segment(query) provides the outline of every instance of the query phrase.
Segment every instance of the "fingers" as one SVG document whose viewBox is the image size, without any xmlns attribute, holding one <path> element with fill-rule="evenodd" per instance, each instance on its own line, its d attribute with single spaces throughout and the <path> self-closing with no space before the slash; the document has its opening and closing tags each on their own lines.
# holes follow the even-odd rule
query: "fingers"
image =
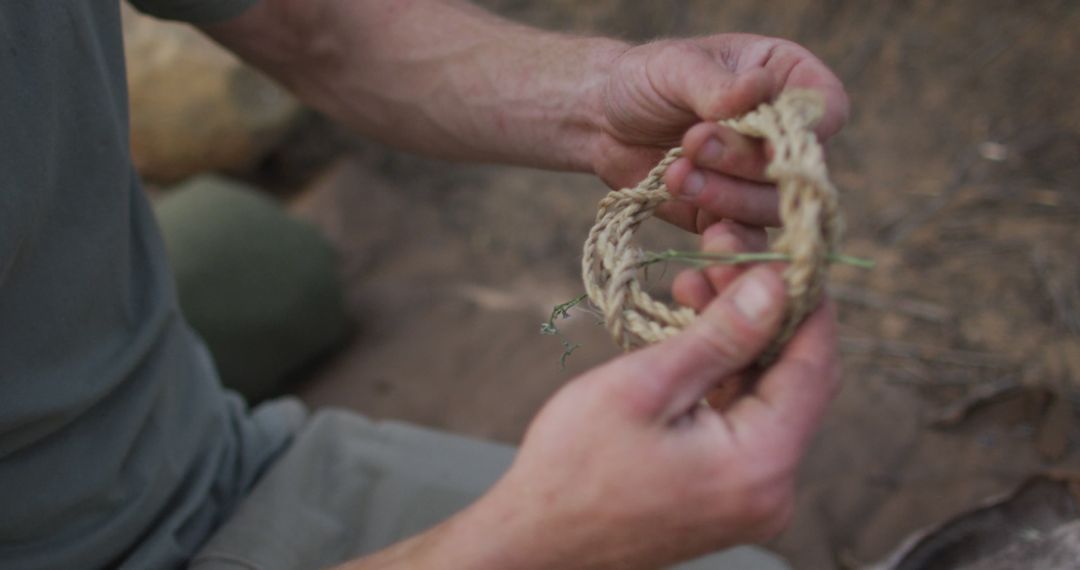
<svg viewBox="0 0 1080 570">
<path fill-rule="evenodd" d="M 618 189 L 632 187 L 645 177 L 648 173 L 664 155 L 667 150 L 656 147 L 648 146 L 612 146 L 604 153 L 602 164 L 598 166 L 598 174 L 611 189 Z"/>
<path fill-rule="evenodd" d="M 763 175 L 768 162 L 764 143 L 760 140 L 745 136 L 713 122 L 704 122 L 694 126 L 686 133 L 682 140 L 684 156 L 690 160 L 697 169 L 711 170 L 741 179 L 765 183 L 770 181 Z"/>
<path fill-rule="evenodd" d="M 770 433 L 779 440 L 772 443 L 789 446 L 793 451 L 801 450 L 816 428 L 829 403 L 839 387 L 836 353 L 836 323 L 832 304 L 827 302 L 804 322 L 777 362 L 762 376 L 753 393 L 753 397 L 740 400 L 727 416 L 738 433 Z"/>
<path fill-rule="evenodd" d="M 692 233 L 700 233 L 703 229 L 698 223 L 699 213 L 699 209 L 689 203 L 672 200 L 660 204 L 655 211 L 655 216 L 675 226 Z"/>
<path fill-rule="evenodd" d="M 614 380 L 610 388 L 619 394 L 616 398 L 634 412 L 662 422 L 667 422 L 681 415 L 700 402 L 710 388 L 753 362 L 775 334 L 784 307 L 784 285 L 779 275 L 773 268 L 761 266 L 750 270 L 736 279 L 732 285 L 713 301 L 685 331 L 666 341 L 641 350 L 614 361 L 607 372 Z"/>
<path fill-rule="evenodd" d="M 816 90 L 824 96 L 826 103 L 825 114 L 816 126 L 815 131 L 822 140 L 826 140 L 840 130 L 847 120 L 849 113 L 849 100 L 841 82 L 825 64 L 808 50 L 792 42 L 778 41 L 768 50 L 763 67 L 773 78 L 778 88 L 774 95 L 778 95 L 781 91 L 793 88 L 803 88 Z"/>
<path fill-rule="evenodd" d="M 672 286 L 672 293 L 675 300 L 678 304 L 692 309 L 698 313 L 715 297 L 716 293 L 702 272 L 695 270 L 686 270 L 679 273 L 674 280 Z"/>
<path fill-rule="evenodd" d="M 703 250 L 712 253 L 734 253 L 765 250 L 767 244 L 767 233 L 761 228 L 747 226 L 731 221 L 723 221 L 708 228 L 703 237 Z M 723 291 L 733 282 L 736 277 L 744 272 L 747 266 L 718 264 L 705 267 L 702 271 L 714 291 Z"/>
<path fill-rule="evenodd" d="M 700 270 L 686 270 L 677 275 L 673 283 L 672 290 L 673 296 L 678 303 L 699 312 L 715 297 L 718 291 L 723 291 L 743 271 L 743 267 L 731 265 L 713 265 Z M 711 253 L 733 253 L 764 250 L 767 244 L 767 236 L 764 230 L 746 226 L 730 221 L 723 221 L 707 228 L 702 236 L 702 250 Z"/>
<path fill-rule="evenodd" d="M 840 81 L 826 66 L 814 57 L 810 55 L 810 59 L 805 59 L 796 64 L 788 78 L 788 87 L 802 87 L 816 90 L 824 96 L 826 109 L 823 116 L 814 129 L 819 138 L 824 141 L 839 132 L 848 120 L 850 112 L 849 98 Z"/>
<path fill-rule="evenodd" d="M 701 209 L 719 218 L 732 219 L 748 225 L 765 226 L 779 226 L 778 196 L 773 186 L 749 181 L 708 170 L 702 170 L 694 167 L 690 160 L 683 158 L 672 163 L 665 174 L 664 181 L 671 193 L 680 201 Z"/>
</svg>

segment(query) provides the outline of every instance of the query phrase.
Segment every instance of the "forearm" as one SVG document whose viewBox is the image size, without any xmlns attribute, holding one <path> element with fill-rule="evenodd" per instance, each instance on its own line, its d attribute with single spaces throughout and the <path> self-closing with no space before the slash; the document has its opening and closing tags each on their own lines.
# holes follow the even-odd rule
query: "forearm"
<svg viewBox="0 0 1080 570">
<path fill-rule="evenodd" d="M 541 31 L 508 22 L 466 3 L 453 0 L 266 0 L 236 19 L 207 29 L 213 37 L 290 88 L 307 103 L 360 132 L 405 149 L 444 158 L 493 161 L 586 172 L 591 169 L 595 138 L 598 134 L 596 105 L 611 62 L 626 46 L 608 39 L 576 37 Z"/>
</svg>

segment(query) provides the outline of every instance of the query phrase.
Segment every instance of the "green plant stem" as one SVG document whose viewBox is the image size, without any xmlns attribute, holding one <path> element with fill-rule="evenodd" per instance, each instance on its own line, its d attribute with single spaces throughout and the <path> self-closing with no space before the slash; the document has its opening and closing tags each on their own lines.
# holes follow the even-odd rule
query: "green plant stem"
<svg viewBox="0 0 1080 570">
<path fill-rule="evenodd" d="M 784 261 L 790 261 L 790 255 L 776 252 L 717 253 L 689 251 L 668 250 L 661 252 L 646 252 L 639 266 L 645 267 L 663 261 L 682 261 L 698 265 L 724 264 L 733 265 L 767 262 Z M 873 268 L 876 264 L 873 260 L 841 254 L 829 254 L 830 262 L 843 264 L 865 269 Z"/>
<path fill-rule="evenodd" d="M 562 344 L 563 352 L 560 358 L 560 366 L 565 367 L 566 360 L 580 345 L 575 343 L 571 343 L 567 337 L 559 330 L 555 322 L 558 318 L 567 318 L 569 315 L 569 310 L 587 299 L 587 293 L 579 296 L 567 302 L 555 306 L 552 311 L 548 321 L 541 324 L 540 334 L 546 335 L 557 336 Z"/>
<path fill-rule="evenodd" d="M 587 297 L 587 292 L 567 302 L 555 306 L 552 311 L 546 324 L 546 329 L 551 329 L 558 330 L 555 324 L 555 320 L 559 318 L 567 318 L 569 315 L 569 310 L 584 301 Z"/>
</svg>

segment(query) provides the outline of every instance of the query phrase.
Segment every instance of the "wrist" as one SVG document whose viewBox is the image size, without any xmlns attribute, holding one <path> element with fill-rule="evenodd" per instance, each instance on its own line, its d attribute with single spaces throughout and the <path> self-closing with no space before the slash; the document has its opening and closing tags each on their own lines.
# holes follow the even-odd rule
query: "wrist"
<svg viewBox="0 0 1080 570">
<path fill-rule="evenodd" d="M 588 50 L 585 75 L 588 79 L 582 82 L 583 87 L 576 106 L 582 112 L 582 134 L 575 150 L 579 162 L 572 170 L 599 175 L 604 158 L 604 144 L 609 137 L 608 121 L 605 101 L 607 88 L 615 63 L 632 45 L 605 38 L 590 38 L 592 44 Z"/>
<path fill-rule="evenodd" d="M 551 567 L 540 565 L 529 546 L 536 542 L 523 540 L 528 534 L 518 517 L 488 500 L 487 495 L 463 511 L 433 528 L 366 557 L 348 562 L 334 570 L 393 570 L 400 569 L 435 570 L 439 569 L 500 570 L 507 568 L 527 570 Z"/>
<path fill-rule="evenodd" d="M 596 538 L 598 514 L 592 510 L 584 519 L 582 510 L 562 500 L 535 478 L 536 470 L 531 470 L 527 477 L 512 469 L 488 492 L 465 510 L 441 525 L 430 535 L 426 548 L 429 557 L 424 559 L 426 564 L 434 563 L 437 568 L 466 568 L 478 570 L 545 570 L 576 567 L 614 567 L 610 554 Z M 608 528 L 602 522 L 599 528 Z"/>
<path fill-rule="evenodd" d="M 533 518 L 539 509 L 521 508 L 520 502 L 504 500 L 498 486 L 465 510 L 435 529 L 427 538 L 426 552 L 430 557 L 427 561 L 441 568 L 467 568 L 475 570 L 501 570 L 507 568 L 528 570 L 558 567 L 551 564 L 545 552 L 544 542 L 549 535 L 541 531 L 539 522 Z"/>
</svg>

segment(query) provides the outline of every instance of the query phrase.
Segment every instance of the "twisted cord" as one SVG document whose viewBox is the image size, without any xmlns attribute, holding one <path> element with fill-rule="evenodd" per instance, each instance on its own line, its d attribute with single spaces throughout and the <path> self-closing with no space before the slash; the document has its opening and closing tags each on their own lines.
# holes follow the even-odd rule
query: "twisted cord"
<svg viewBox="0 0 1080 570">
<path fill-rule="evenodd" d="M 787 288 L 786 312 L 779 333 L 759 360 L 760 364 L 768 364 L 776 358 L 802 321 L 818 304 L 823 293 L 830 253 L 836 251 L 843 227 L 838 205 L 837 191 L 829 179 L 822 149 L 812 129 L 824 112 L 824 101 L 818 93 L 805 90 L 785 91 L 773 104 L 764 104 L 742 117 L 720 121 L 721 125 L 748 136 L 764 139 L 771 143 L 774 154 L 765 172 L 766 177 L 777 184 L 780 200 L 781 232 L 772 245 L 772 250 L 787 255 L 790 261 L 783 273 Z M 582 260 L 582 274 L 588 298 L 600 311 L 615 342 L 625 350 L 666 339 L 689 325 L 696 316 L 693 310 L 683 307 L 671 307 L 654 299 L 642 287 L 636 277 L 644 259 L 642 251 L 632 245 L 632 238 L 642 222 L 652 216 L 657 206 L 672 198 L 662 179 L 667 169 L 684 152 L 678 147 L 671 150 L 636 187 L 609 192 L 599 203 L 596 221 L 585 242 Z"/>
</svg>

